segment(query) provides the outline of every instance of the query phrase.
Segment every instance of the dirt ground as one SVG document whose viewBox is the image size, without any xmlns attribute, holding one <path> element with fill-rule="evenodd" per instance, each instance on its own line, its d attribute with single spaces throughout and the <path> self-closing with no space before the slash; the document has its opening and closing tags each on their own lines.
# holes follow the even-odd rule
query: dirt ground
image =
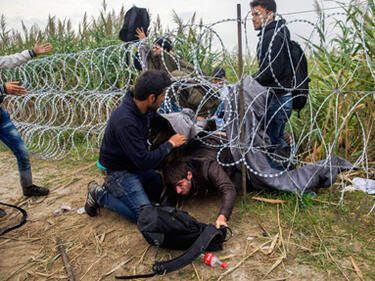
<svg viewBox="0 0 375 281">
<path fill-rule="evenodd" d="M 25 225 L 0 237 L 0 280 L 67 280 L 67 275 L 56 245 L 56 238 L 59 237 L 63 240 L 76 280 L 115 280 L 115 275 L 125 275 L 150 273 L 155 260 L 156 248 L 148 245 L 134 225 L 113 212 L 101 209 L 99 216 L 92 218 L 76 212 L 79 208 L 83 207 L 86 195 L 88 182 L 95 180 L 101 183 L 103 179 L 95 165 L 95 161 L 47 161 L 31 158 L 35 183 L 50 187 L 50 194 L 43 198 L 25 198 L 20 190 L 16 165 L 13 155 L 9 152 L 0 151 L 0 201 L 17 205 L 28 211 L 28 219 Z M 290 246 L 287 256 L 281 261 L 281 250 L 276 249 L 268 255 L 259 251 L 259 246 L 271 239 L 264 237 L 263 232 L 255 220 L 251 219 L 239 223 L 233 222 L 232 227 L 234 235 L 224 246 L 224 250 L 216 254 L 228 263 L 227 270 L 206 266 L 202 261 L 197 261 L 179 271 L 162 276 L 156 276 L 146 280 L 218 280 L 268 280 L 339 280 L 304 264 L 297 262 L 297 256 L 308 253 L 308 248 Z M 221 198 L 214 196 L 186 202 L 182 208 L 202 222 L 214 222 Z M 7 211 L 8 215 L 0 220 L 0 231 L 19 221 L 21 217 L 16 210 L 0 206 Z M 169 259 L 178 255 L 182 252 L 166 250 L 158 250 L 157 260 Z M 54 211 L 63 205 L 68 205 L 75 210 L 55 216 Z M 234 208 L 233 218 L 239 217 L 240 208 Z M 231 273 L 224 275 L 226 271 L 234 269 Z M 251 242 L 248 237 L 254 238 Z"/>
</svg>

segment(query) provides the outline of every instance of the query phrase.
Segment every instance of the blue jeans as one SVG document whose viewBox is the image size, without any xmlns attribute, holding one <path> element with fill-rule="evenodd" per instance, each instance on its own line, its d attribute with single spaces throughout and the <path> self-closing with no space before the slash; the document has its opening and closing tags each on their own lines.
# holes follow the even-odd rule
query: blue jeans
<svg viewBox="0 0 375 281">
<path fill-rule="evenodd" d="M 151 204 L 148 196 L 153 199 L 159 198 L 162 190 L 161 177 L 153 170 L 148 170 L 146 171 L 142 171 L 135 173 L 131 173 L 127 171 L 116 171 L 107 176 L 105 180 L 105 188 L 99 189 L 96 193 L 96 199 L 100 206 L 113 211 L 133 222 L 136 222 L 143 206 L 150 206 Z"/>
<path fill-rule="evenodd" d="M 13 153 L 17 159 L 17 163 L 20 175 L 20 182 L 22 187 L 27 187 L 32 185 L 32 177 L 30 164 L 29 153 L 25 144 L 22 139 L 20 134 L 17 129 L 13 123 L 10 119 L 9 113 L 3 110 L 0 110 L 1 121 L 0 122 L 0 139 Z"/>
<path fill-rule="evenodd" d="M 10 119 L 9 113 L 3 110 L 1 110 L 0 136 L 0 140 L 12 151 L 15 156 L 17 160 L 18 168 L 20 171 L 24 171 L 30 169 L 29 153 L 24 142 L 23 141 L 20 134 L 17 129 L 13 123 Z"/>
<path fill-rule="evenodd" d="M 283 138 L 285 126 L 292 112 L 293 103 L 291 93 L 286 95 L 282 96 L 271 95 L 268 100 L 268 105 L 266 115 L 266 131 L 271 140 L 272 145 L 280 144 L 283 146 L 287 146 L 287 144 Z"/>
</svg>

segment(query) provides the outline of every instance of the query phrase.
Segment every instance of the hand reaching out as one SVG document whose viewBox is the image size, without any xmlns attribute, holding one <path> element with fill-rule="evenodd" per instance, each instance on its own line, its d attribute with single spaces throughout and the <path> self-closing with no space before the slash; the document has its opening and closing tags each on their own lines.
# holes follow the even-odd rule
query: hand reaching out
<svg viewBox="0 0 375 281">
<path fill-rule="evenodd" d="M 52 45 L 48 43 L 40 45 L 39 42 L 40 41 L 37 41 L 34 46 L 33 50 L 36 55 L 44 54 L 49 52 L 53 49 Z"/>
<path fill-rule="evenodd" d="M 27 92 L 25 88 L 21 86 L 17 85 L 20 83 L 17 81 L 15 82 L 9 82 L 5 83 L 5 85 L 6 93 L 12 95 L 18 96 L 25 95 Z"/>
<path fill-rule="evenodd" d="M 141 40 L 146 38 L 146 35 L 143 29 L 143 27 L 139 28 L 137 28 L 136 31 L 137 35 L 136 36 Z"/>
<path fill-rule="evenodd" d="M 173 146 L 174 147 L 178 147 L 182 145 L 186 142 L 186 137 L 184 135 L 178 134 L 176 134 L 171 137 L 170 137 L 169 141 Z"/>
</svg>

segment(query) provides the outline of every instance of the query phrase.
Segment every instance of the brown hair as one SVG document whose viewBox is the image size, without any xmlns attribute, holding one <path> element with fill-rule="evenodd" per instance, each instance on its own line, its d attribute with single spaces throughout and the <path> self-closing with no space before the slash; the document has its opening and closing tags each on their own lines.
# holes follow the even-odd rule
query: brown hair
<svg viewBox="0 0 375 281">
<path fill-rule="evenodd" d="M 255 0 L 251 2 L 250 3 L 250 7 L 253 8 L 257 6 L 260 6 L 267 10 L 267 11 L 276 13 L 276 4 L 275 0 Z"/>
<path fill-rule="evenodd" d="M 170 188 L 174 188 L 177 184 L 177 182 L 187 177 L 187 172 L 192 170 L 191 169 L 188 163 L 182 157 L 182 159 L 170 162 L 164 166 L 163 171 L 164 182 L 167 187 Z"/>
</svg>

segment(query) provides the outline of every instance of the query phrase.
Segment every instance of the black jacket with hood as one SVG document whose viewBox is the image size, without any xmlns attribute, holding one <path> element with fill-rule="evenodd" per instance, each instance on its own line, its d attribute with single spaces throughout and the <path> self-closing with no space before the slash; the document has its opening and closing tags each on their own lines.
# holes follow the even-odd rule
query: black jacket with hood
<svg viewBox="0 0 375 281">
<path fill-rule="evenodd" d="M 262 86 L 274 88 L 276 95 L 283 95 L 288 92 L 280 88 L 280 84 L 286 88 L 290 88 L 292 80 L 291 62 L 288 50 L 288 44 L 290 40 L 290 33 L 288 29 L 285 25 L 285 20 L 279 20 L 277 21 L 273 21 L 264 27 L 260 33 L 258 34 L 259 40 L 257 47 L 257 57 L 259 68 L 257 72 L 253 76 Z M 277 82 L 275 79 L 276 76 Z"/>
</svg>

